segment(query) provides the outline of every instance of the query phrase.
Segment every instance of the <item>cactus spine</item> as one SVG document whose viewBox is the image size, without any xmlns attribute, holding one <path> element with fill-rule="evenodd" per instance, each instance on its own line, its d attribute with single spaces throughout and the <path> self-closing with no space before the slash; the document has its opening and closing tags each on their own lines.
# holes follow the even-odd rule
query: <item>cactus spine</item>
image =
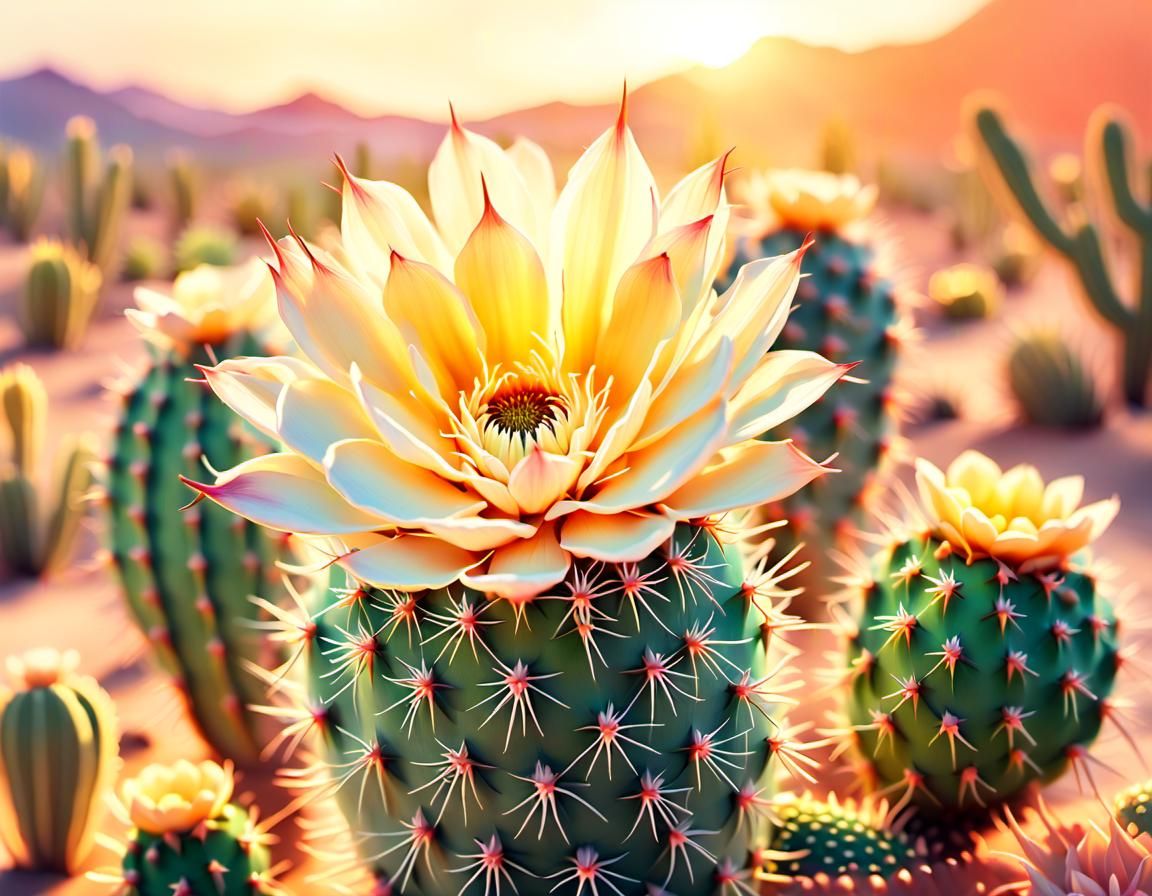
<svg viewBox="0 0 1152 896">
<path fill-rule="evenodd" d="M 34 245 L 25 288 L 23 312 L 21 322 L 27 342 L 31 345 L 61 348 L 74 348 L 83 341 L 97 304 L 102 278 L 99 268 L 82 258 L 76 251 L 57 242 L 43 240 Z"/>
<path fill-rule="evenodd" d="M 0 467 L 0 553 L 9 572 L 24 575 L 46 575 L 64 566 L 72 553 L 83 514 L 83 504 L 91 483 L 91 468 L 96 459 L 94 441 L 90 436 L 67 437 L 59 449 L 60 464 L 54 487 L 54 500 L 49 504 L 38 491 L 39 472 L 44 448 L 47 398 L 43 385 L 30 367 L 18 363 L 0 372 L 0 401 L 11 454 Z"/>
<path fill-rule="evenodd" d="M 1074 267 L 1088 302 L 1105 322 L 1115 328 L 1122 344 L 1121 377 L 1124 398 L 1132 407 L 1147 407 L 1149 379 L 1152 374 L 1152 202 L 1141 201 L 1142 191 L 1134 184 L 1128 128 L 1112 110 L 1099 109 L 1088 129 L 1088 155 L 1108 189 L 1108 197 L 1116 216 L 1131 233 L 1139 247 L 1137 258 L 1140 272 L 1133 295 L 1125 298 L 1118 283 L 1123 272 L 1109 269 L 1099 228 L 1086 215 L 1087 204 L 1075 203 L 1061 216 L 1045 202 L 1036 184 L 1027 158 L 1020 145 L 1007 131 L 998 112 L 984 107 L 975 112 L 973 128 L 989 164 L 1039 237 Z"/>
<path fill-rule="evenodd" d="M 668 544 L 639 565 L 579 564 L 554 596 L 515 603 L 458 587 L 410 594 L 383 593 L 334 579 L 335 588 L 315 601 L 314 631 L 306 647 L 311 692 L 337 799 L 380 886 L 423 896 L 477 892 L 500 881 L 525 895 L 578 891 L 589 882 L 602 892 L 708 894 L 749 887 L 749 854 L 764 843 L 767 802 L 772 790 L 772 759 L 792 750 L 779 723 L 770 655 L 781 618 L 767 594 L 745 580 L 735 546 L 722 547 L 706 529 L 682 524 Z"/>
<path fill-rule="evenodd" d="M 69 228 L 72 240 L 83 249 L 88 259 L 107 277 L 113 273 L 123 227 L 131 203 L 133 184 L 133 153 L 127 146 L 114 146 L 110 152 L 110 159 L 104 174 L 100 177 L 101 154 L 95 124 L 88 117 L 78 116 L 68 122 L 66 178 L 69 209 Z"/>
<path fill-rule="evenodd" d="M 74 873 L 86 857 L 104 810 L 104 799 L 112 785 L 118 765 L 118 735 L 115 711 L 110 698 L 93 679 L 74 674 L 76 654 L 61 655 L 51 649 L 40 649 L 8 661 L 16 687 L 15 693 L 0 695 L 0 837 L 20 868 Z"/>
</svg>

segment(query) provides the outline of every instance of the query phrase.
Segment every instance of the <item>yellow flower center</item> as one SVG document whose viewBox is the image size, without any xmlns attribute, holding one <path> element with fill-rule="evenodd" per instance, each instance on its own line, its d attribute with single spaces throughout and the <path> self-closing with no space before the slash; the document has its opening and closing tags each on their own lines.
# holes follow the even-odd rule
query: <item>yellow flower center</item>
<svg viewBox="0 0 1152 896">
<path fill-rule="evenodd" d="M 536 434 L 542 426 L 554 432 L 558 418 L 564 414 L 560 397 L 538 386 L 517 386 L 495 396 L 489 401 L 481 421 L 484 428 L 493 427 L 513 435 L 519 435 L 522 441 L 536 441 Z"/>
</svg>

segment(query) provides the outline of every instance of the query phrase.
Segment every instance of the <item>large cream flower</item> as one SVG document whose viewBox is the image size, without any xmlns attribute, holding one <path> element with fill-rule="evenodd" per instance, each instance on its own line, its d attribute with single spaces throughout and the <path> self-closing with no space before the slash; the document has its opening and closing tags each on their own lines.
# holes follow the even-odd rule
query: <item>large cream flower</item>
<svg viewBox="0 0 1152 896">
<path fill-rule="evenodd" d="M 126 310 L 126 316 L 145 337 L 164 346 L 181 349 L 224 341 L 240 330 L 261 330 L 276 318 L 275 284 L 266 264 L 257 258 L 244 264 L 228 267 L 220 267 L 204 264 L 176 276 L 169 295 L 142 286 L 135 290 L 134 297 L 138 307 Z"/>
<path fill-rule="evenodd" d="M 1027 571 L 1055 565 L 1090 544 L 1108 527 L 1119 509 L 1118 499 L 1112 498 L 1081 507 L 1084 482 L 1081 476 L 1064 477 L 1045 484 L 1034 467 L 1022 464 L 1003 473 L 996 463 L 978 451 L 967 450 L 954 460 L 945 474 L 926 460 L 917 461 L 917 480 L 923 505 L 937 534 L 966 557 L 990 556 Z"/>
<path fill-rule="evenodd" d="M 306 357 L 229 360 L 205 372 L 213 390 L 239 414 L 283 443 L 285 451 L 252 460 L 194 488 L 236 512 L 276 530 L 340 538 L 348 551 L 340 561 L 354 576 L 379 587 L 414 590 L 459 582 L 510 599 L 530 598 L 564 580 L 574 557 L 620 562 L 640 560 L 669 539 L 676 523 L 779 499 L 826 471 L 790 444 L 755 439 L 817 400 L 847 369 L 808 351 L 768 352 L 786 319 L 798 280 L 800 253 L 749 263 L 722 296 L 710 286 L 721 260 L 728 212 L 722 159 L 691 173 L 660 201 L 653 178 L 622 116 L 577 162 L 557 199 L 549 160 L 538 147 L 522 140 L 507 151 L 454 123 L 430 166 L 429 181 L 435 228 L 409 194 L 395 184 L 345 178 L 341 258 L 287 240 L 277 245 L 281 316 Z"/>
<path fill-rule="evenodd" d="M 780 224 L 803 230 L 838 230 L 870 214 L 877 202 L 877 188 L 873 185 L 864 186 L 855 175 L 796 169 L 786 169 L 763 174 L 753 171 L 743 186 L 743 199 L 758 219 L 775 218 Z"/>
<path fill-rule="evenodd" d="M 132 824 L 141 830 L 156 835 L 193 830 L 201 823 L 219 818 L 231 798 L 233 790 L 233 771 L 229 764 L 222 766 L 208 760 L 195 764 L 184 759 L 170 765 L 154 764 L 146 767 L 134 778 L 128 780 L 122 785 L 121 798 Z"/>
</svg>

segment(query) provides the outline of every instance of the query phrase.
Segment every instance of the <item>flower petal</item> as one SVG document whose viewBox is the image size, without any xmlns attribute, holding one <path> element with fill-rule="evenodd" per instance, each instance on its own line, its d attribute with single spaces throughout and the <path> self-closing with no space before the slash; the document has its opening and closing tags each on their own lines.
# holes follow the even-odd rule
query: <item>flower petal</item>
<svg viewBox="0 0 1152 896">
<path fill-rule="evenodd" d="M 461 576 L 462 583 L 477 590 L 510 599 L 515 599 L 535 596 L 564 580 L 571 566 L 571 556 L 559 546 L 554 526 L 545 525 L 532 538 L 514 542 L 497 549 L 493 554 L 485 571 L 476 573 L 468 572 Z"/>
<path fill-rule="evenodd" d="M 425 522 L 422 527 L 426 531 L 451 544 L 469 551 L 484 553 L 518 539 L 531 538 L 539 528 L 532 524 L 505 518 L 462 517 L 446 520 Z"/>
<path fill-rule="evenodd" d="M 212 391 L 233 411 L 271 438 L 278 438 L 276 422 L 276 405 L 284 385 L 300 378 L 315 378 L 320 372 L 305 361 L 290 357 L 246 357 L 225 360 L 213 367 L 201 368 Z"/>
<path fill-rule="evenodd" d="M 732 400 L 732 438 L 734 442 L 763 435 L 782 423 L 794 417 L 820 399 L 830 387 L 856 365 L 850 364 L 836 364 L 813 352 L 789 351 L 768 352 Z"/>
<path fill-rule="evenodd" d="M 675 521 L 667 516 L 649 513 L 606 515 L 594 514 L 584 511 L 578 511 L 563 519 L 560 542 L 562 547 L 576 557 L 596 559 L 606 563 L 637 562 L 643 560 L 671 537 L 675 527 Z"/>
<path fill-rule="evenodd" d="M 486 502 L 459 490 L 446 480 L 422 468 L 406 463 L 377 441 L 368 439 L 353 439 L 331 444 L 324 462 L 329 484 L 351 504 L 397 525 L 415 527 L 422 526 L 425 522 L 478 514 L 487 507 Z"/>
<path fill-rule="evenodd" d="M 323 464 L 328 447 L 336 442 L 352 439 L 372 439 L 375 434 L 374 428 L 362 410 L 354 394 L 330 380 L 322 379 L 298 379 L 284 386 L 280 393 L 276 409 L 278 437 L 286 447 L 304 456 L 318 465 Z"/>
<path fill-rule="evenodd" d="M 198 483 L 181 477 L 186 484 L 231 511 L 268 528 L 286 532 L 320 535 L 350 533 L 380 529 L 387 526 L 386 521 L 351 505 L 332 489 L 319 470 L 301 456 L 285 453 L 273 453 L 249 460 L 223 473 L 215 484 Z"/>
<path fill-rule="evenodd" d="M 556 201 L 556 189 L 555 178 L 551 162 L 546 152 L 535 142 L 523 137 L 517 137 L 512 144 L 505 152 L 516 167 L 524 181 L 536 210 L 536 227 L 529 234 L 536 240 L 541 240 L 535 244 L 540 246 L 545 237 L 550 216 Z"/>
<path fill-rule="evenodd" d="M 443 588 L 462 578 L 466 570 L 478 563 L 478 556 L 432 537 L 412 535 L 401 535 L 349 554 L 340 559 L 340 565 L 356 579 L 380 588 L 393 589 L 407 592 Z"/>
<path fill-rule="evenodd" d="M 573 487 L 583 468 L 583 464 L 574 458 L 545 451 L 534 445 L 510 473 L 508 484 L 510 493 L 524 514 L 537 514 L 545 511 Z"/>
<path fill-rule="evenodd" d="M 740 508 L 778 501 L 794 493 L 829 470 L 797 449 L 791 441 L 769 442 L 752 440 L 729 448 L 722 453 L 720 462 L 711 465 L 662 502 L 672 517 L 683 520 L 702 518 Z"/>
</svg>

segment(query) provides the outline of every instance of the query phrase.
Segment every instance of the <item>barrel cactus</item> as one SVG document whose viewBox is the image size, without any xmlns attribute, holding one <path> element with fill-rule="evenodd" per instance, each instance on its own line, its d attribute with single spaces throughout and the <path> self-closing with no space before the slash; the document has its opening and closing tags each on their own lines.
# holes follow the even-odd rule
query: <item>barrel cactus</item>
<svg viewBox="0 0 1152 896">
<path fill-rule="evenodd" d="M 40 240 L 32 247 L 24 294 L 24 301 L 20 322 L 28 345 L 57 348 L 74 348 L 83 341 L 98 301 L 102 278 L 101 271 L 73 249 L 53 240 Z"/>
<path fill-rule="evenodd" d="M 755 502 L 779 499 L 827 471 L 789 444 L 755 438 L 817 399 L 844 370 L 815 354 L 767 351 L 787 316 L 799 277 L 800 253 L 751 262 L 721 297 L 710 286 L 723 252 L 726 209 L 722 158 L 688 176 L 652 211 L 656 187 L 623 117 L 588 149 L 553 206 L 551 165 L 538 147 L 520 142 L 508 152 L 454 123 L 428 174 L 437 228 L 399 186 L 346 176 L 342 246 L 348 265 L 305 243 L 277 245 L 281 312 L 308 360 L 238 359 L 208 370 L 209 383 L 242 417 L 275 435 L 286 449 L 192 484 L 202 495 L 270 527 L 330 539 L 336 579 L 292 631 L 309 633 L 299 649 L 309 671 L 310 703 L 330 781 L 379 890 L 431 896 L 489 891 L 706 894 L 747 891 L 775 766 L 804 760 L 780 721 L 779 636 L 789 623 L 774 599 L 780 572 L 742 558 L 739 512 Z M 535 247 L 549 232 L 554 256 L 547 267 Z"/>
<path fill-rule="evenodd" d="M 961 263 L 935 272 L 929 280 L 928 295 L 939 307 L 945 317 L 955 320 L 985 319 L 994 316 L 998 311 L 1003 298 L 1003 287 L 995 272 L 990 268 L 969 263 Z"/>
<path fill-rule="evenodd" d="M 263 702 L 263 687 L 246 666 L 264 660 L 263 640 L 252 624 L 261 615 L 253 595 L 278 603 L 284 588 L 276 562 L 282 552 L 279 540 L 210 505 L 180 512 L 186 501 L 180 475 L 199 475 L 205 463 L 223 468 L 264 452 L 267 444 L 240 425 L 204 385 L 199 366 L 265 349 L 262 337 L 274 305 L 274 288 L 264 263 L 257 261 L 230 270 L 202 267 L 176 278 L 170 296 L 139 287 L 136 294 L 137 307 L 126 314 L 155 347 L 148 368 L 125 390 L 105 482 L 111 554 L 132 615 L 185 698 L 193 720 L 208 743 L 221 754 L 243 764 L 256 760 L 260 748 L 259 719 L 248 707 Z"/>
<path fill-rule="evenodd" d="M 132 825 L 122 862 L 121 893 L 135 896 L 251 896 L 280 893 L 271 873 L 268 846 L 270 838 L 257 826 L 254 813 L 231 802 L 234 784 L 232 768 L 207 761 L 195 764 L 182 759 L 171 766 L 151 765 L 123 784 L 120 798 L 125 819 Z"/>
<path fill-rule="evenodd" d="M 917 474 L 928 527 L 880 550 L 856 597 L 846 660 L 850 683 L 847 706 L 853 741 L 867 781 L 928 813 L 978 812 L 1013 797 L 1032 781 L 1051 781 L 1081 758 L 1115 708 L 1110 698 L 1119 664 L 1116 618 L 1085 551 L 1116 514 L 1116 499 L 1079 507 L 1084 482 L 1075 476 L 1044 483 L 1035 469 L 1024 465 L 1004 472 L 986 456 L 970 450 L 956 459 L 945 474 L 924 460 L 918 463 Z"/>
<path fill-rule="evenodd" d="M 1039 330 L 1018 336 L 1009 351 L 1006 365 L 1008 382 L 1012 396 L 1023 419 L 1030 423 L 1064 429 L 1093 429 L 1103 422 L 1103 405 L 1095 378 L 1063 336 L 1058 332 Z"/>
<path fill-rule="evenodd" d="M 46 649 L 31 650 L 7 662 L 16 690 L 0 695 L 0 838 L 18 867 L 67 874 L 77 871 L 88 855 L 119 765 L 119 737 L 115 709 L 109 696 L 93 679 L 77 674 L 78 655 Z"/>
<path fill-rule="evenodd" d="M 785 425 L 765 432 L 766 439 L 791 438 L 813 458 L 835 456 L 840 475 L 819 480 L 778 505 L 767 507 L 767 519 L 785 519 L 788 527 L 772 532 L 783 550 L 804 542 L 799 558 L 812 564 L 798 580 L 814 596 L 825 596 L 834 588 L 831 581 L 843 572 L 834 559 L 837 550 L 849 546 L 882 482 L 888 456 L 897 436 L 898 410 L 892 381 L 904 331 L 894 280 L 884 274 L 883 246 L 873 239 L 874 230 L 864 223 L 875 204 L 876 189 L 863 186 L 856 177 L 813 172 L 778 172 L 766 178 L 753 178 L 746 188 L 746 200 L 754 216 L 753 233 L 739 242 L 727 279 L 752 258 L 796 250 L 813 237 L 803 258 L 802 272 L 807 275 L 797 289 L 796 306 L 776 345 L 793 353 L 816 352 L 840 364 L 859 364 L 853 372 L 859 380 L 814 405 Z"/>
</svg>

